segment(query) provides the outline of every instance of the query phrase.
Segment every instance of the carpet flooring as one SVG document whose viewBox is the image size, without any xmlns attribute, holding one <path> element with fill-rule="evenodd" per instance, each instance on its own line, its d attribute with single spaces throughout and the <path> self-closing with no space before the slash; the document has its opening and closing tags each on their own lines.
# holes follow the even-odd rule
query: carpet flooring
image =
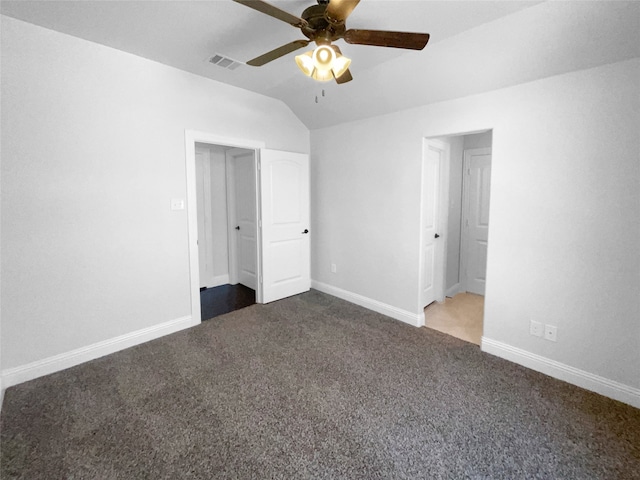
<svg viewBox="0 0 640 480">
<path fill-rule="evenodd" d="M 241 284 L 232 285 L 228 284 L 216 287 L 203 289 L 200 291 L 201 309 L 201 317 L 202 321 L 206 320 L 255 304 L 255 291 Z"/>
<path fill-rule="evenodd" d="M 1 419 L 2 479 L 281 479 L 304 478 L 341 479 L 533 479 L 640 479 L 640 410 L 482 353 L 476 346 L 433 330 L 415 328 L 313 290 L 282 301 L 244 308 L 197 326 L 6 390 Z"/>
</svg>

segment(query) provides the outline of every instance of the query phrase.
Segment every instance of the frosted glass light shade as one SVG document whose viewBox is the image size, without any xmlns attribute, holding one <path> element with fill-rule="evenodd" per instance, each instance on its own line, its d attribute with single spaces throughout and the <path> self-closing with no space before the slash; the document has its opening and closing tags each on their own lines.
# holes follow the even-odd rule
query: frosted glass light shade
<svg viewBox="0 0 640 480">
<path fill-rule="evenodd" d="M 313 62 L 312 55 L 313 51 L 308 51 L 303 54 L 295 56 L 295 60 L 301 71 L 307 76 L 312 76 L 313 72 L 315 68 Z"/>
<path fill-rule="evenodd" d="M 328 45 L 320 45 L 313 51 L 312 58 L 315 66 L 317 70 L 326 71 L 331 70 L 334 61 L 336 57 L 336 52 Z"/>
<path fill-rule="evenodd" d="M 346 71 L 349 67 L 351 63 L 351 59 L 350 59 L 339 54 L 338 53 L 337 57 L 333 63 L 332 72 L 333 70 L 333 75 L 337 78 L 341 77 Z"/>
<path fill-rule="evenodd" d="M 295 57 L 296 62 L 301 71 L 306 75 L 318 81 L 329 81 L 344 74 L 350 65 L 351 60 L 339 54 L 329 45 L 321 45 L 314 50 L 305 53 Z"/>
</svg>

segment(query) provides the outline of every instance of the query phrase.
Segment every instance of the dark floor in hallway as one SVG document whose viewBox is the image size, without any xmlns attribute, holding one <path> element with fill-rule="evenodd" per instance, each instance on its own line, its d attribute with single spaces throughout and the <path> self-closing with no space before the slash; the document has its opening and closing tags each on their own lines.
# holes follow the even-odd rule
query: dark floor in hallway
<svg viewBox="0 0 640 480">
<path fill-rule="evenodd" d="M 255 291 L 241 284 L 231 285 L 228 284 L 212 288 L 204 289 L 200 291 L 201 308 L 201 320 L 206 320 L 255 304 Z"/>
</svg>

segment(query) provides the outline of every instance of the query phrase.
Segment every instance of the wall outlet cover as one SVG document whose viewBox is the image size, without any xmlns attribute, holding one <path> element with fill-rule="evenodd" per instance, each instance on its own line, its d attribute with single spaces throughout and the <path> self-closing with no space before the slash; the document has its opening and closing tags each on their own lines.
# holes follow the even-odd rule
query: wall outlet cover
<svg viewBox="0 0 640 480">
<path fill-rule="evenodd" d="M 545 325 L 544 334 L 544 338 L 547 340 L 555 342 L 557 341 L 557 327 L 552 325 Z"/>
<path fill-rule="evenodd" d="M 542 337 L 544 333 L 544 326 L 541 322 L 531 321 L 530 324 L 530 334 L 534 336 Z"/>
</svg>

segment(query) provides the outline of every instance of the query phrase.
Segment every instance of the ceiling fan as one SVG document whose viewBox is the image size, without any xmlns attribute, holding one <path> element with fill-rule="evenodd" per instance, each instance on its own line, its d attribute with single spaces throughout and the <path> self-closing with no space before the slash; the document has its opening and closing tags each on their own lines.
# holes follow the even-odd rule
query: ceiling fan
<svg viewBox="0 0 640 480">
<path fill-rule="evenodd" d="M 298 28 L 307 39 L 296 40 L 257 57 L 246 63 L 251 66 L 261 66 L 306 46 L 312 42 L 316 42 L 317 48 L 296 57 L 296 63 L 305 75 L 320 81 L 336 80 L 339 85 L 353 80 L 349 67 L 351 60 L 343 56 L 338 46 L 332 43 L 343 38 L 346 43 L 417 50 L 423 50 L 429 39 L 429 34 L 374 30 L 346 29 L 345 21 L 361 0 L 317 0 L 318 4 L 309 7 L 303 11 L 300 18 L 261 0 L 233 0 Z"/>
</svg>

